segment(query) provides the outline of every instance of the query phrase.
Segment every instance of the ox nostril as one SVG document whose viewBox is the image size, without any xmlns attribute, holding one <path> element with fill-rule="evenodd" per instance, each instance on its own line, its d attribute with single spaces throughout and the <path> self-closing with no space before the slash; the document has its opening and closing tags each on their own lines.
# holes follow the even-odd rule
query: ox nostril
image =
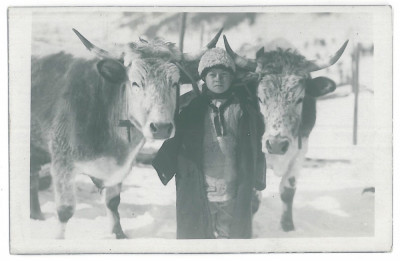
<svg viewBox="0 0 400 261">
<path fill-rule="evenodd" d="M 288 149 L 289 145 L 289 142 L 288 141 L 284 141 L 282 145 L 282 148 L 281 149 L 283 153 L 286 153 Z"/>
<path fill-rule="evenodd" d="M 164 139 L 169 138 L 174 128 L 174 125 L 171 123 L 159 123 L 161 122 L 155 123 L 153 122 L 149 124 L 150 131 L 152 135 L 152 138 L 159 139 Z"/>
<path fill-rule="evenodd" d="M 267 151 L 271 154 L 276 154 L 281 155 L 285 154 L 288 150 L 290 145 L 290 142 L 286 139 L 283 140 L 279 139 L 273 139 L 271 140 L 267 140 L 266 143 L 266 147 Z"/>
<path fill-rule="evenodd" d="M 150 123 L 150 128 L 152 133 L 156 133 L 157 132 L 157 128 L 155 124 L 154 123 Z"/>
</svg>

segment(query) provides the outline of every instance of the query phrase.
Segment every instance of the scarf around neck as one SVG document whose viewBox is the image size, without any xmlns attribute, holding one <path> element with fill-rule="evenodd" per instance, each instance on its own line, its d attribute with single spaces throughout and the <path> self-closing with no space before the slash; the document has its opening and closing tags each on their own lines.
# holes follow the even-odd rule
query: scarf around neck
<svg viewBox="0 0 400 261">
<path fill-rule="evenodd" d="M 232 89 L 233 88 L 230 88 L 226 91 L 222 93 L 215 93 L 209 90 L 205 84 L 203 86 L 203 93 L 206 97 L 207 98 L 208 106 L 213 110 L 214 116 L 213 118 L 215 130 L 216 131 L 217 137 L 225 136 L 227 134 L 226 131 L 226 123 L 224 117 L 224 113 L 225 109 L 231 105 L 235 98 L 236 97 Z M 225 100 L 217 107 L 212 101 L 217 99 Z"/>
</svg>

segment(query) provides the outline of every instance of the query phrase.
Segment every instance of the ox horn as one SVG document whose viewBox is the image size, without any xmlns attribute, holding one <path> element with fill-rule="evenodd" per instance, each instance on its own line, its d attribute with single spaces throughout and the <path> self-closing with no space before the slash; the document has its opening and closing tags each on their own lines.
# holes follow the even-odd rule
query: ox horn
<svg viewBox="0 0 400 261">
<path fill-rule="evenodd" d="M 226 52 L 232 57 L 234 61 L 237 66 L 253 72 L 255 72 L 257 65 L 256 61 L 252 59 L 248 59 L 240 56 L 233 51 L 229 44 L 225 35 L 223 36 Z"/>
<path fill-rule="evenodd" d="M 209 49 L 216 47 L 216 45 L 223 30 L 223 28 L 222 27 L 219 31 L 211 41 L 204 47 L 199 51 L 196 53 L 192 54 L 184 53 L 183 56 L 183 60 L 186 61 L 198 61 L 205 52 Z"/>
<path fill-rule="evenodd" d="M 307 70 L 308 72 L 312 72 L 320 70 L 328 67 L 336 63 L 343 53 L 347 45 L 349 40 L 347 40 L 335 54 L 324 59 L 314 60 L 309 61 L 309 65 L 307 66 Z"/>
<path fill-rule="evenodd" d="M 113 59 L 117 58 L 113 56 L 108 52 L 94 45 L 82 35 L 75 29 L 73 28 L 74 33 L 76 34 L 88 50 L 93 53 L 97 56 L 101 58 L 109 58 Z"/>
</svg>

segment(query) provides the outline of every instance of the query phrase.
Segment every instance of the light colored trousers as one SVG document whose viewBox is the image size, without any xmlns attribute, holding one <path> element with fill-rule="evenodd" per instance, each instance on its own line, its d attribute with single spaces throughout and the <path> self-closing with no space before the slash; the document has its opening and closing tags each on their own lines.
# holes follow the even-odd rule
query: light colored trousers
<svg viewBox="0 0 400 261">
<path fill-rule="evenodd" d="M 212 223 L 214 230 L 215 237 L 219 239 L 219 238 L 223 239 L 224 238 L 229 238 L 230 234 L 230 228 L 233 218 L 233 212 L 235 203 L 235 199 L 231 199 L 227 201 L 217 202 L 210 202 L 209 200 L 209 205 L 212 219 Z"/>
</svg>

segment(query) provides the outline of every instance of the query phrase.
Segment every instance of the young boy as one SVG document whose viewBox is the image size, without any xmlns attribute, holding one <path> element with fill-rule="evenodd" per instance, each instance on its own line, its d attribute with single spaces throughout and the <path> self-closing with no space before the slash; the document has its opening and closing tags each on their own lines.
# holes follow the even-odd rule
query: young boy
<svg viewBox="0 0 400 261">
<path fill-rule="evenodd" d="M 261 190 L 265 188 L 265 177 L 266 169 L 265 158 L 261 150 L 261 137 L 263 133 L 263 123 L 255 101 L 246 96 L 242 86 L 235 88 L 234 83 L 235 63 L 224 50 L 219 48 L 213 48 L 205 53 L 200 61 L 198 69 L 199 74 L 205 83 L 202 90 L 202 94 L 191 101 L 189 105 L 182 110 L 177 120 L 175 137 L 165 142 L 152 163 L 164 185 L 175 175 L 177 195 L 176 205 L 177 217 L 177 238 L 250 238 L 252 234 L 252 196 L 254 188 Z"/>
</svg>

